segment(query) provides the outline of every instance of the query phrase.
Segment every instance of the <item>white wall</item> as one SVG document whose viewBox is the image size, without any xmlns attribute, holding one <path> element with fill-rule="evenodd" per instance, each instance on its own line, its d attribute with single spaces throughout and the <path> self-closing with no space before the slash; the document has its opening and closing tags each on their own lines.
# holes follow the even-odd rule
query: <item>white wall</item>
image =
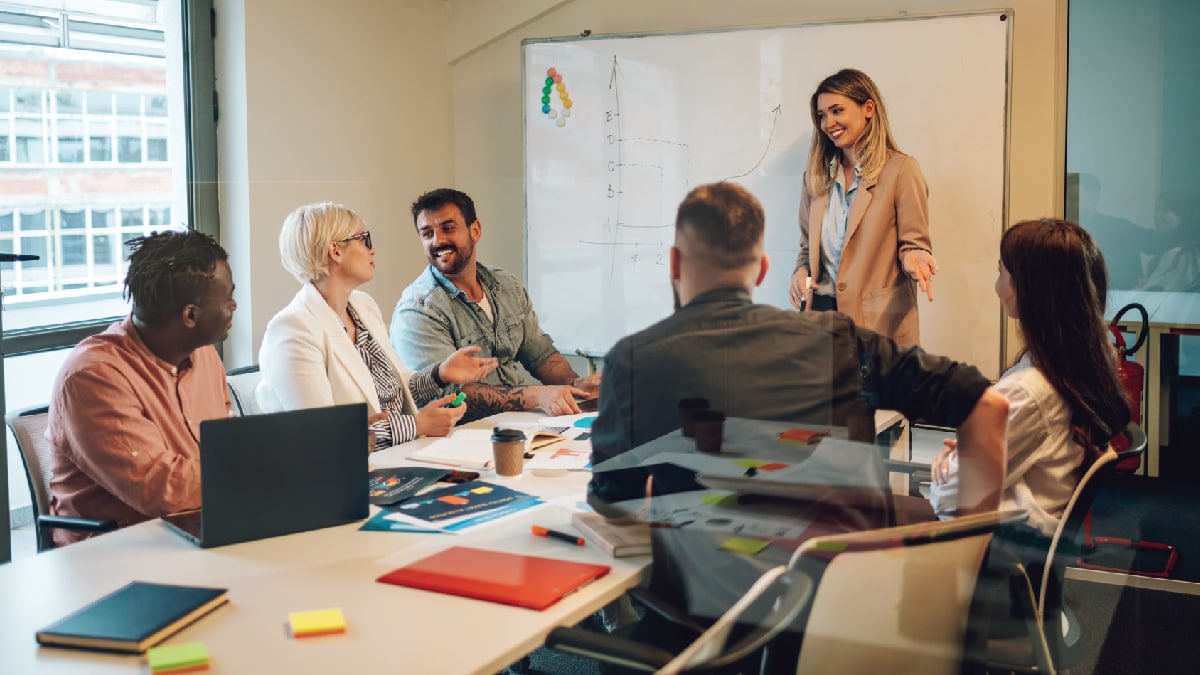
<svg viewBox="0 0 1200 675">
<path fill-rule="evenodd" d="M 230 368 L 255 362 L 266 322 L 293 297 L 299 285 L 279 265 L 278 232 L 285 215 L 300 204 L 329 199 L 348 204 L 366 218 L 377 252 L 376 278 L 365 288 L 388 314 L 404 288 L 425 265 L 409 214 L 409 203 L 423 191 L 452 181 L 451 72 L 446 63 L 445 4 L 440 0 L 342 0 L 334 3 L 311 0 L 217 0 L 217 86 L 221 110 L 218 137 L 222 238 L 230 252 L 239 305 L 224 359 Z"/>
</svg>

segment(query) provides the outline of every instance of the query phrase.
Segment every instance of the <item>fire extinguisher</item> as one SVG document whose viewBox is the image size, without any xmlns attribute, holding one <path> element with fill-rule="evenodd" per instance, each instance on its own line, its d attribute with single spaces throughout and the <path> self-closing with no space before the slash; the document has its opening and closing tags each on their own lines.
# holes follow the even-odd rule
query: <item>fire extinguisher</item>
<svg viewBox="0 0 1200 675">
<path fill-rule="evenodd" d="M 1120 309 L 1110 323 L 1110 329 L 1115 338 L 1115 347 L 1117 351 L 1117 371 L 1119 379 L 1127 395 L 1132 421 L 1140 424 L 1144 374 L 1143 366 L 1127 359 L 1143 345 L 1149 332 L 1148 317 L 1146 309 L 1138 303 L 1131 303 Z M 1135 309 L 1141 314 L 1141 329 L 1133 346 L 1127 348 L 1122 332 L 1118 326 L 1122 317 L 1131 309 Z M 1117 461 L 1116 468 L 1117 473 L 1129 474 L 1136 471 L 1140 464 L 1140 455 Z M 1118 434 L 1111 442 L 1113 449 L 1118 452 L 1128 449 L 1130 442 L 1124 434 Z"/>
</svg>

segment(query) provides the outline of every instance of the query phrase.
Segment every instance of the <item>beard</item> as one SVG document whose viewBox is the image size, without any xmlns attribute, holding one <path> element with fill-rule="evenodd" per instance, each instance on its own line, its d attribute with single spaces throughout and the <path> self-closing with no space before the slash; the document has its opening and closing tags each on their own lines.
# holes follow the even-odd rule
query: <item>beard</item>
<svg viewBox="0 0 1200 675">
<path fill-rule="evenodd" d="M 466 251 L 454 246 L 445 245 L 433 250 L 429 259 L 430 264 L 439 270 L 443 275 L 452 276 L 462 272 L 468 264 L 474 251 L 473 245 Z M 452 256 L 445 258 L 440 258 L 437 254 L 442 251 L 452 251 Z"/>
</svg>

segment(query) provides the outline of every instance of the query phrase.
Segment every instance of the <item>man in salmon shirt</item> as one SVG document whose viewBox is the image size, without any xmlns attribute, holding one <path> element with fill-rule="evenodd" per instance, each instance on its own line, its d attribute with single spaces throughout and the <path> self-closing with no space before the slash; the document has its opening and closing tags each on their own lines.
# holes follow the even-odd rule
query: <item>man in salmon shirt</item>
<svg viewBox="0 0 1200 675">
<path fill-rule="evenodd" d="M 227 338 L 236 306 L 227 252 L 211 237 L 195 231 L 158 233 L 126 242 L 131 250 L 124 294 L 132 303 L 131 315 L 79 343 L 65 362 L 53 385 L 46 435 L 51 449 L 51 510 L 53 514 L 115 521 L 119 528 L 200 505 L 199 422 L 229 416 L 230 402 L 223 365 L 213 343 Z M 94 535 L 60 529 L 54 532 L 55 544 L 62 546 Z"/>
</svg>

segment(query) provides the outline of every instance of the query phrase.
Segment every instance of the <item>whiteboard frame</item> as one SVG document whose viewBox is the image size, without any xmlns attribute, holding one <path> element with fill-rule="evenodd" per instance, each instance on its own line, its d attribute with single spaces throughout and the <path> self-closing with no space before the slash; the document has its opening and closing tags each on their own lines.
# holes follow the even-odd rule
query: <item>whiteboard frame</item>
<svg viewBox="0 0 1200 675">
<path fill-rule="evenodd" d="M 1004 112 L 1002 152 L 1002 201 L 1000 207 L 1000 237 L 1010 227 L 1009 218 L 1011 206 L 1011 164 L 1013 24 L 1015 11 L 1011 7 L 1003 8 L 925 13 L 912 15 L 902 11 L 898 14 L 855 19 L 843 19 L 781 24 L 723 27 L 691 30 L 593 34 L 588 30 L 576 35 L 539 38 L 525 38 L 521 40 L 521 86 L 527 81 L 525 50 L 528 45 L 559 44 L 588 41 L 700 35 L 840 25 L 855 25 L 886 22 L 916 21 L 945 18 L 985 16 L 994 16 L 1006 23 L 1004 67 Z M 527 133 L 531 107 L 522 99 L 521 129 L 522 133 L 522 204 L 524 219 L 522 231 L 522 279 L 527 289 L 530 285 L 529 270 L 529 243 L 530 239 L 529 208 L 529 141 Z M 1008 341 L 1006 316 L 1001 306 L 999 310 L 999 351 L 996 356 L 997 376 L 1006 369 Z M 575 355 L 588 359 L 589 368 L 594 368 L 596 360 L 602 360 L 605 354 L 585 352 L 576 348 Z"/>
</svg>

